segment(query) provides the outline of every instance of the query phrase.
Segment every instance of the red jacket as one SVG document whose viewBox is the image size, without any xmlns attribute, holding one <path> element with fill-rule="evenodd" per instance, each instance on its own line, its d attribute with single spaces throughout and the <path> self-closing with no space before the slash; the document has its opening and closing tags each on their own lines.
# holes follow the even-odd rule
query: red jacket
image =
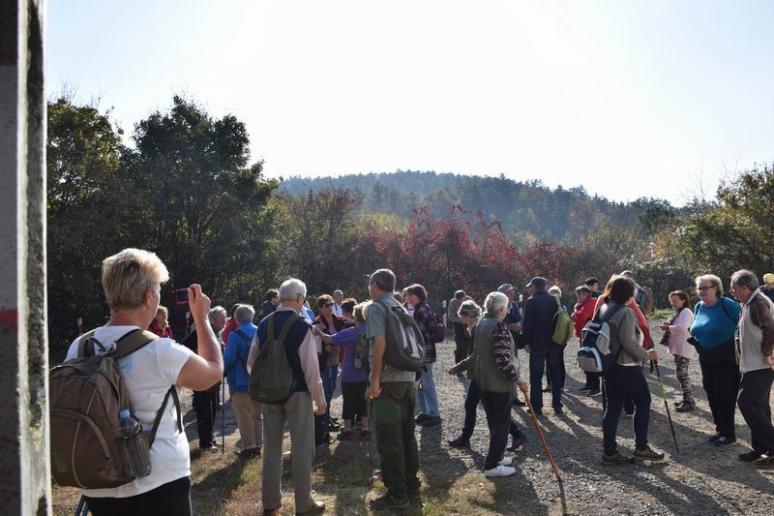
<svg viewBox="0 0 774 516">
<path fill-rule="evenodd" d="M 574 307 L 574 320 L 575 334 L 577 338 L 581 338 L 582 331 L 588 322 L 592 319 L 595 312 L 595 306 L 596 300 L 589 295 L 582 303 L 576 303 Z"/>
<path fill-rule="evenodd" d="M 175 340 L 170 326 L 169 325 L 163 330 L 160 328 L 154 319 L 149 326 L 148 330 L 162 338 L 169 338 Z"/>
<path fill-rule="evenodd" d="M 649 350 L 653 348 L 654 344 L 651 336 L 647 319 L 633 297 L 626 302 L 626 305 L 633 310 L 637 318 L 639 327 L 643 334 L 644 338 L 643 345 L 644 349 Z M 606 297 L 601 295 L 601 296 L 597 298 L 594 310 L 595 315 L 601 306 L 607 301 Z"/>
<path fill-rule="evenodd" d="M 235 330 L 239 326 L 235 318 L 231 316 L 228 320 L 222 331 L 221 337 L 224 344 L 224 349 L 228 342 L 228 337 L 231 331 Z"/>
</svg>

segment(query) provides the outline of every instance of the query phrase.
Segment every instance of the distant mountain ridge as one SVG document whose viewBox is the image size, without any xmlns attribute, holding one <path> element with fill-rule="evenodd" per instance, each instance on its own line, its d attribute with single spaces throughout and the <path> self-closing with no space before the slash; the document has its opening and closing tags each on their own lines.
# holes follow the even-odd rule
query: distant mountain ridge
<svg viewBox="0 0 774 516">
<path fill-rule="evenodd" d="M 398 171 L 391 173 L 373 173 L 315 178 L 291 177 L 281 182 L 280 191 L 288 196 L 300 196 L 328 189 L 347 190 L 360 199 L 359 211 L 387 213 L 410 218 L 413 208 L 425 205 L 433 216 L 442 217 L 448 214 L 454 205 L 458 204 L 470 211 L 483 211 L 500 221 L 505 232 L 514 237 L 530 236 L 560 242 L 574 242 L 601 225 L 625 227 L 637 224 L 642 214 L 651 209 L 676 211 L 666 200 L 643 198 L 627 203 L 614 202 L 599 196 L 590 196 L 582 186 L 566 189 L 560 186 L 553 189 L 546 186 L 539 180 L 520 182 L 503 177 L 476 176 L 434 172 Z"/>
</svg>

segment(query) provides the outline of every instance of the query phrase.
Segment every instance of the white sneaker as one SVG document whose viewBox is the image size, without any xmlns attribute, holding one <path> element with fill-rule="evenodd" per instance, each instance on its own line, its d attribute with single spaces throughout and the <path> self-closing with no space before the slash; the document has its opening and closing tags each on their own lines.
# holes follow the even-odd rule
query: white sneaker
<svg viewBox="0 0 774 516">
<path fill-rule="evenodd" d="M 484 475 L 487 477 L 505 477 L 509 476 L 514 475 L 516 471 L 513 467 L 498 465 L 497 467 L 484 471 Z"/>
<path fill-rule="evenodd" d="M 511 456 L 507 456 L 502 459 L 502 460 L 498 462 L 498 466 L 511 466 L 513 462 L 513 458 Z"/>
</svg>

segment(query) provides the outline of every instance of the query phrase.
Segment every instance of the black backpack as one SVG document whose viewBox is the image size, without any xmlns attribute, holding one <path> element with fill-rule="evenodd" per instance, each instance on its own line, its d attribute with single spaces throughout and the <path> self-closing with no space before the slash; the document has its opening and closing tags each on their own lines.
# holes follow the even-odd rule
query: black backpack
<svg viewBox="0 0 774 516">
<path fill-rule="evenodd" d="M 384 356 L 385 363 L 396 369 L 418 373 L 423 370 L 425 354 L 424 348 L 425 344 L 420 328 L 414 318 L 406 312 L 402 306 L 395 306 L 391 307 L 381 300 L 375 301 L 386 309 L 386 336 L 386 346 Z"/>
</svg>

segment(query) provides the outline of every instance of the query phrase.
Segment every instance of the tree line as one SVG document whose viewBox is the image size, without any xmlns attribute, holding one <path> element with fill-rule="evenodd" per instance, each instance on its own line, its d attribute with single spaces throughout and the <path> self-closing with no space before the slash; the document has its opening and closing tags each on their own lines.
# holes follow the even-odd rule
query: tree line
<svg viewBox="0 0 774 516">
<path fill-rule="evenodd" d="M 111 120 L 111 112 L 61 97 L 48 103 L 48 287 L 50 344 L 54 353 L 60 353 L 75 335 L 79 318 L 84 329 L 103 323 L 107 315 L 100 288 L 100 260 L 127 246 L 154 250 L 168 266 L 172 279 L 162 292 L 162 303 L 174 307 L 172 289 L 200 281 L 216 303 L 249 302 L 260 305 L 264 292 L 292 274 L 304 279 L 314 295 L 340 288 L 359 298 L 365 298 L 367 274 L 379 267 L 392 267 L 402 280 L 423 283 L 437 304 L 459 287 L 480 296 L 504 282 L 524 285 L 532 275 L 541 274 L 563 287 L 568 304 L 575 286 L 592 274 L 604 281 L 610 274 L 632 268 L 641 284 L 650 287 L 660 306 L 671 289 L 689 287 L 695 274 L 711 271 L 724 277 L 743 266 L 761 273 L 774 271 L 774 168 L 767 165 L 750 169 L 719 189 L 715 200 L 676 208 L 661 200 L 645 199 L 626 204 L 588 195 L 582 188 L 552 190 L 535 181 L 520 183 L 508 179 L 412 172 L 352 176 L 311 180 L 266 178 L 261 161 L 250 161 L 247 127 L 234 116 L 213 117 L 195 102 L 175 95 L 169 110 L 153 112 L 133 126 L 132 145 L 124 145 L 124 131 Z M 184 325 L 184 310 L 172 308 L 171 319 L 178 331 Z"/>
</svg>

